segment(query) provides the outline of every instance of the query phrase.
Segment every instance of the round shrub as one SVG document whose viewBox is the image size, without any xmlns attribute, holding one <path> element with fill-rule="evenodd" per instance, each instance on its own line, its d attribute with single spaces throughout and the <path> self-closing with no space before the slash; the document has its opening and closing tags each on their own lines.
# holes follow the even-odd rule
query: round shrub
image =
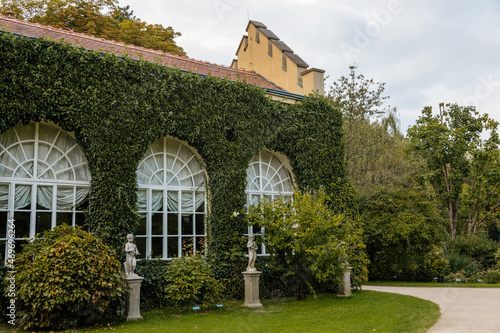
<svg viewBox="0 0 500 333">
<path fill-rule="evenodd" d="M 213 305 L 221 301 L 222 292 L 220 283 L 213 277 L 211 266 L 206 259 L 199 254 L 190 256 L 188 255 L 175 259 L 171 260 L 167 273 L 166 286 L 164 290 L 170 305 L 176 308 L 187 308 L 196 305 L 204 306 Z"/>
<path fill-rule="evenodd" d="M 39 235 L 37 239 L 25 245 L 22 252 L 16 259 L 16 285 L 17 289 L 16 310 L 19 326 L 24 329 L 65 329 L 75 327 L 81 324 L 88 324 L 94 320 L 107 319 L 113 319 L 123 314 L 124 306 L 124 298 L 127 288 L 120 262 L 116 259 L 112 250 L 99 239 L 79 228 L 74 228 L 67 225 L 61 225 L 51 231 L 47 231 Z"/>
<path fill-rule="evenodd" d="M 495 265 L 495 254 L 498 248 L 498 243 L 495 241 L 483 235 L 476 236 L 459 236 L 454 240 L 450 240 L 448 245 L 450 253 L 456 253 L 464 257 L 467 257 L 475 260 L 482 269 L 486 269 Z"/>
<path fill-rule="evenodd" d="M 158 259 L 144 259 L 137 262 L 136 273 L 145 279 L 141 282 L 141 309 L 160 309 L 165 308 L 168 304 L 168 298 L 164 291 L 167 286 L 167 274 L 170 261 Z"/>
</svg>

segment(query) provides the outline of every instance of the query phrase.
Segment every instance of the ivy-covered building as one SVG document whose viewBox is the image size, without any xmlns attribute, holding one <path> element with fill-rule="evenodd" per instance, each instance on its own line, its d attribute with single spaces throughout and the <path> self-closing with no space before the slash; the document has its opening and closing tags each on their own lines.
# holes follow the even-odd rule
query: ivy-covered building
<svg viewBox="0 0 500 333">
<path fill-rule="evenodd" d="M 293 188 L 318 188 L 323 185 L 332 194 L 344 180 L 341 114 L 320 97 L 309 97 L 289 92 L 255 72 L 195 60 L 0 16 L 0 243 L 7 244 L 7 220 L 15 220 L 17 246 L 38 233 L 62 223 L 84 226 L 117 249 L 122 249 L 126 233 L 134 233 L 141 256 L 168 258 L 181 256 L 183 244 L 194 241 L 196 249 L 205 243 L 209 254 L 223 261 L 229 260 L 232 250 L 241 247 L 243 235 L 249 231 L 242 216 L 246 206 L 264 198 L 293 194 Z M 5 244 L 0 251 L 5 259 Z"/>
</svg>

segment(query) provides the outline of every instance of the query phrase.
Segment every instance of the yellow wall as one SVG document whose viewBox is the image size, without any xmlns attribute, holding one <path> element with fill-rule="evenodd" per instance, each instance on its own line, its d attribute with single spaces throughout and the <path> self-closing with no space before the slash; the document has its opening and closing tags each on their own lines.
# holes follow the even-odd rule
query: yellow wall
<svg viewBox="0 0 500 333">
<path fill-rule="evenodd" d="M 298 84 L 299 78 L 299 72 L 305 71 L 303 67 L 299 67 L 286 55 L 286 71 L 283 67 L 283 53 L 271 40 L 272 48 L 272 56 L 268 54 L 268 47 L 269 39 L 260 32 L 259 35 L 259 42 L 256 41 L 256 33 L 258 29 L 250 22 L 247 30 L 248 36 L 248 45 L 245 51 L 245 40 L 246 36 L 244 36 L 237 51 L 237 62 L 232 64 L 240 69 L 256 72 L 286 91 L 297 94 L 303 95 L 307 95 L 317 90 L 322 94 L 324 93 L 323 74 L 324 71 L 315 69 L 310 70 L 302 79 L 302 86 Z"/>
</svg>

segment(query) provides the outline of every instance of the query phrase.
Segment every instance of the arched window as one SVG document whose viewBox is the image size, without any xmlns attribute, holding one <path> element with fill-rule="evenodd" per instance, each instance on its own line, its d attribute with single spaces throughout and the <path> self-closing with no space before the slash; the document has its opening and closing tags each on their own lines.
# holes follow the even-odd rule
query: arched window
<svg viewBox="0 0 500 333">
<path fill-rule="evenodd" d="M 138 198 L 138 211 L 141 218 L 139 227 L 136 231 L 136 241 L 141 257 L 150 257 L 172 258 L 182 256 L 182 246 L 194 244 L 194 250 L 198 249 L 205 243 L 205 187 L 206 173 L 195 154 L 183 143 L 172 138 L 165 137 L 157 140 L 149 147 L 143 159 L 138 166 L 137 177 L 139 187 Z"/>
<path fill-rule="evenodd" d="M 36 234 L 62 223 L 73 225 L 82 225 L 84 220 L 83 211 L 87 203 L 87 198 L 89 191 L 90 174 L 85 156 L 74 138 L 69 134 L 52 124 L 31 122 L 27 125 L 18 124 L 0 136 L 0 242 L 5 243 L 7 221 L 13 218 L 15 222 L 15 235 L 17 251 L 24 237 L 31 238 Z"/>
<path fill-rule="evenodd" d="M 280 196 L 293 197 L 293 183 L 289 169 L 283 162 L 287 162 L 285 157 L 278 154 L 266 150 L 262 150 L 252 159 L 247 169 L 247 187 L 246 191 L 247 197 L 247 205 L 257 205 L 261 199 L 273 200 Z M 261 228 L 257 226 L 250 226 L 247 232 L 259 235 L 263 234 Z M 265 243 L 260 248 L 257 254 L 266 254 Z"/>
</svg>

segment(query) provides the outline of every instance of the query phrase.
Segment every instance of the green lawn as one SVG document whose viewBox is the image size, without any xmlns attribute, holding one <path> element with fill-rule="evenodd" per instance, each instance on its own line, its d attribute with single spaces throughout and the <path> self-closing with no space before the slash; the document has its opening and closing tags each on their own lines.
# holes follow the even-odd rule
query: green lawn
<svg viewBox="0 0 500 333">
<path fill-rule="evenodd" d="M 259 309 L 250 309 L 241 307 L 241 302 L 230 302 L 222 308 L 204 312 L 196 311 L 183 312 L 163 311 L 154 311 L 142 313 L 144 319 L 139 321 L 116 323 L 110 327 L 90 328 L 69 332 L 102 332 L 106 331 L 143 333 L 150 332 L 264 332 L 424 332 L 436 322 L 440 314 L 438 306 L 431 302 L 408 296 L 370 291 L 359 291 L 349 298 L 338 298 L 334 295 L 321 295 L 317 299 L 311 298 L 298 302 L 293 299 L 262 300 L 264 307 Z"/>
<path fill-rule="evenodd" d="M 394 281 L 371 281 L 362 283 L 366 285 L 377 286 L 383 286 L 406 287 L 447 287 L 468 288 L 500 288 L 500 284 L 473 283 L 449 283 L 427 282 L 416 282 Z"/>
</svg>

